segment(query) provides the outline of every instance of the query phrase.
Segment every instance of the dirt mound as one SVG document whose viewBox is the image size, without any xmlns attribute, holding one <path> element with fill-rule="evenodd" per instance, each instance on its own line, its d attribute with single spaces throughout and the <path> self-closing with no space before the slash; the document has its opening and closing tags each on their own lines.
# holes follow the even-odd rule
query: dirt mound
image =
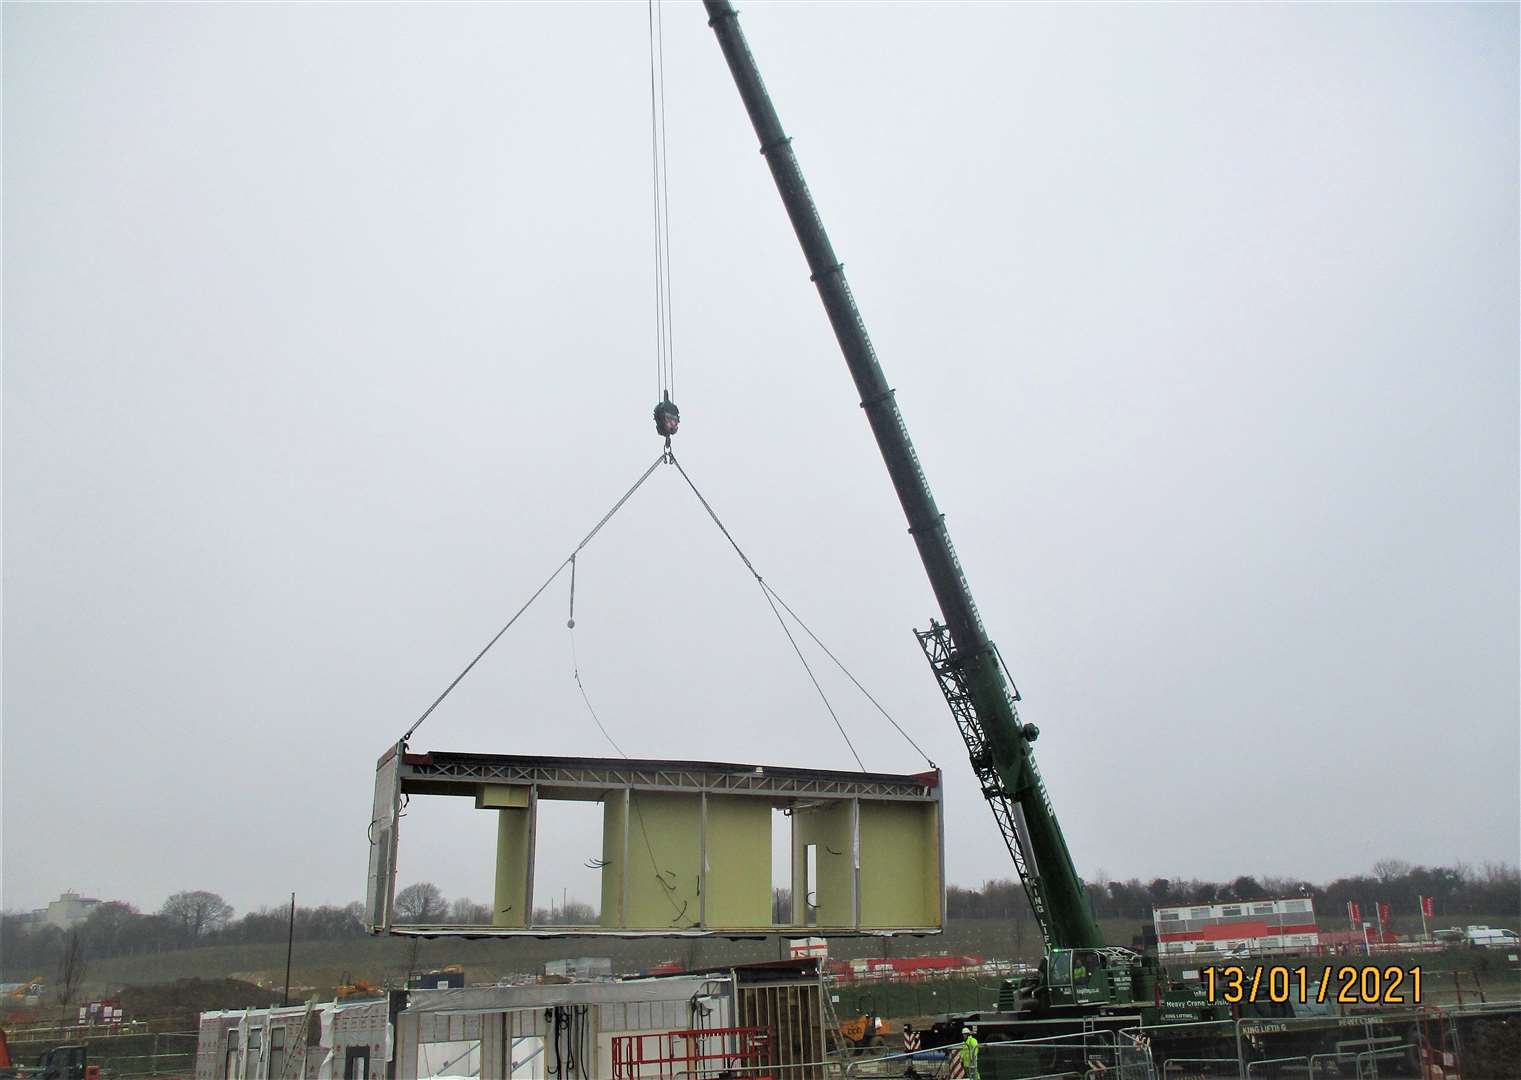
<svg viewBox="0 0 1521 1080">
<path fill-rule="evenodd" d="M 280 993 L 235 979 L 213 979 L 187 978 L 165 983 L 125 986 L 117 996 L 127 1018 L 179 1015 L 194 1018 L 204 1011 L 262 1007 L 279 1003 Z"/>
</svg>

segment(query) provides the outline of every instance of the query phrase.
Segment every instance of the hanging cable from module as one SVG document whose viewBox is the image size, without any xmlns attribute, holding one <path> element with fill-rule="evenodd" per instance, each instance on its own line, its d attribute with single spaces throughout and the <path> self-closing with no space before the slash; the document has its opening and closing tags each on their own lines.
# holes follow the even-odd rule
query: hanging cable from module
<svg viewBox="0 0 1521 1080">
<path fill-rule="evenodd" d="M 773 613 L 858 765 L 865 771 L 864 765 L 832 704 L 782 616 L 783 609 L 916 752 L 920 754 L 932 769 L 937 768 L 935 762 L 887 711 L 838 657 L 802 619 L 759 572 L 674 455 L 668 452 L 665 459 L 673 465 L 715 525 L 760 587 Z"/>
<path fill-rule="evenodd" d="M 861 758 L 828 697 L 777 606 L 768 585 L 719 518 L 716 513 L 669 449 L 665 457 L 676 469 L 761 588 L 765 598 L 806 673 L 861 771 L 867 771 Z"/>
<path fill-rule="evenodd" d="M 570 640 L 573 677 L 587 710 L 599 731 L 618 754 L 625 758 L 629 756 L 611 736 L 590 700 L 581 678 L 575 640 L 575 606 L 578 550 L 570 559 L 569 609 L 566 624 Z M 684 901 L 678 906 L 673 895 L 676 889 L 673 872 L 661 868 L 647 830 L 640 805 L 636 798 L 631 804 L 650 860 L 652 871 L 674 913 L 671 925 L 685 924 L 681 921 L 687 916 L 688 904 Z M 604 860 L 592 859 L 585 863 L 588 869 L 603 869 L 608 863 Z"/>
<path fill-rule="evenodd" d="M 570 674 L 575 680 L 575 688 L 581 691 L 581 700 L 586 701 L 586 711 L 592 714 L 592 722 L 607 741 L 608 745 L 618 752 L 622 759 L 629 756 L 613 737 L 607 733 L 607 727 L 602 726 L 602 719 L 592 707 L 592 698 L 587 697 L 586 687 L 581 682 L 581 660 L 576 657 L 575 646 L 575 554 L 570 559 L 570 618 L 566 620 L 566 630 L 570 630 Z"/>
<path fill-rule="evenodd" d="M 404 744 L 483 658 L 486 654 L 517 621 L 567 567 L 573 567 L 575 558 L 598 534 L 643 485 L 662 463 L 666 462 L 668 455 L 663 454 L 654 460 L 644 472 L 583 538 L 570 554 L 549 576 L 508 621 L 486 644 L 407 729 L 399 741 Z"/>
<path fill-rule="evenodd" d="M 627 754 L 612 737 L 590 701 L 581 678 L 575 642 L 575 604 L 578 552 L 570 557 L 569 611 L 566 625 L 569 633 L 574 680 L 588 712 L 602 735 L 620 756 L 627 758 Z M 639 803 L 636 799 L 632 804 L 654 875 L 674 913 L 671 925 L 677 925 L 686 917 L 688 905 L 685 901 L 678 906 L 673 896 L 676 886 L 673 881 L 675 873 L 661 868 L 647 830 Z M 598 858 L 584 863 L 589 869 L 601 869 L 608 864 Z"/>
<path fill-rule="evenodd" d="M 655 341 L 657 365 L 657 404 L 652 413 L 657 434 L 664 438 L 667 451 L 681 421 L 680 410 L 672 399 L 674 391 L 674 357 L 671 298 L 668 165 L 666 149 L 665 83 L 663 61 L 663 6 L 656 0 L 647 0 L 648 12 L 650 72 L 652 188 L 655 261 Z"/>
</svg>

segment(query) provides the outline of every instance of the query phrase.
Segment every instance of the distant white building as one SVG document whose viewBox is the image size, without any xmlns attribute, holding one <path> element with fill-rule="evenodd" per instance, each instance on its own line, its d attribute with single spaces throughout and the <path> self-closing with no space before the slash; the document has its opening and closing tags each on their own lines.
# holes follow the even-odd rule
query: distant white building
<svg viewBox="0 0 1521 1080">
<path fill-rule="evenodd" d="M 551 976 L 558 976 L 576 979 L 612 978 L 612 961 L 610 957 L 580 957 L 550 961 L 544 963 L 544 974 Z"/>
<path fill-rule="evenodd" d="M 83 896 L 71 891 L 62 893 L 58 899 L 49 903 L 45 911 L 41 913 L 41 922 L 65 930 L 71 929 L 86 920 L 90 913 L 102 902 L 98 899 Z"/>
</svg>

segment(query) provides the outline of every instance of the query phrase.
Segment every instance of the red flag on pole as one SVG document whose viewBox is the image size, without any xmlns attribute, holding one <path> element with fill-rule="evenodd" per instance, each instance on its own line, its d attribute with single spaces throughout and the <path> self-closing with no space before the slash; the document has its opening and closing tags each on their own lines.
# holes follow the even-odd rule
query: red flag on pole
<svg viewBox="0 0 1521 1080">
<path fill-rule="evenodd" d="M 1434 917 L 1434 898 L 1430 896 L 1421 896 L 1420 901 L 1422 914 L 1427 917 Z"/>
<path fill-rule="evenodd" d="M 1382 927 L 1387 927 L 1391 921 L 1391 912 L 1390 905 L 1385 902 L 1378 902 L 1377 906 L 1378 920 Z"/>
<path fill-rule="evenodd" d="M 1358 903 L 1354 901 L 1348 901 L 1348 916 L 1350 923 L 1357 924 L 1361 922 L 1361 916 L 1360 907 Z"/>
</svg>

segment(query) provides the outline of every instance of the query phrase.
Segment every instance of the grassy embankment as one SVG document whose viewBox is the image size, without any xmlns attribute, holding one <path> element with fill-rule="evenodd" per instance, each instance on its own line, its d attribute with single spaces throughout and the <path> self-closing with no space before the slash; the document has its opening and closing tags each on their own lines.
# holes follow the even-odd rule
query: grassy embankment
<svg viewBox="0 0 1521 1080">
<path fill-rule="evenodd" d="M 667 960 L 690 966 L 770 961 L 785 955 L 785 940 L 773 937 L 759 940 L 576 939 L 450 940 L 415 941 L 398 938 L 366 938 L 333 942 L 295 943 L 291 985 L 329 993 L 346 975 L 376 983 L 400 982 L 409 971 L 427 970 L 450 964 L 463 965 L 468 983 L 487 983 L 507 976 L 540 974 L 546 961 L 581 956 L 610 956 L 615 973 L 633 973 Z M 191 977 L 207 979 L 236 978 L 278 990 L 283 985 L 286 953 L 284 944 L 213 946 L 90 960 L 86 990 L 106 994 L 126 984 L 156 983 Z M 1028 919 L 1017 936 L 1012 925 L 1001 920 L 954 920 L 941 935 L 892 939 L 836 939 L 831 942 L 831 956 L 844 959 L 872 956 L 908 956 L 935 953 L 971 954 L 989 957 L 1038 959 L 1040 940 Z M 1103 928 L 1112 940 L 1129 943 L 1138 928 L 1133 920 L 1113 920 Z"/>
<path fill-rule="evenodd" d="M 402 982 L 408 972 L 460 963 L 470 983 L 488 983 L 503 977 L 538 974 L 546 961 L 579 956 L 608 956 L 615 972 L 635 972 L 669 959 L 690 966 L 766 961 L 783 956 L 784 942 L 776 938 L 753 941 L 645 939 L 417 941 L 395 938 L 367 938 L 347 941 L 296 944 L 293 962 L 292 987 L 328 994 L 346 975 L 380 984 Z M 284 982 L 285 948 L 283 944 L 210 947 L 95 960 L 90 963 L 86 989 L 107 994 L 126 984 L 156 983 L 191 977 L 241 979 L 279 991 Z M 969 954 L 1033 962 L 1039 959 L 1040 943 L 1027 919 L 1018 940 L 1011 924 L 1002 920 L 952 920 L 942 935 L 920 938 L 882 939 L 834 939 L 830 956 L 845 959 L 873 956 L 907 956 L 934 953 Z M 1135 919 L 1112 919 L 1101 922 L 1107 941 L 1128 946 L 1140 927 Z M 1514 924 L 1514 917 L 1476 915 L 1464 917 L 1463 923 Z M 1492 971 L 1503 980 L 1503 958 L 1486 949 Z M 1396 921 L 1398 933 L 1419 932 L 1418 917 L 1413 928 Z M 1323 929 L 1337 929 L 1335 921 L 1323 921 Z M 1488 994 L 1487 972 L 1479 972 Z M 1506 996 L 1521 997 L 1514 986 Z M 1470 955 L 1470 950 L 1458 950 L 1454 956 Z"/>
</svg>

